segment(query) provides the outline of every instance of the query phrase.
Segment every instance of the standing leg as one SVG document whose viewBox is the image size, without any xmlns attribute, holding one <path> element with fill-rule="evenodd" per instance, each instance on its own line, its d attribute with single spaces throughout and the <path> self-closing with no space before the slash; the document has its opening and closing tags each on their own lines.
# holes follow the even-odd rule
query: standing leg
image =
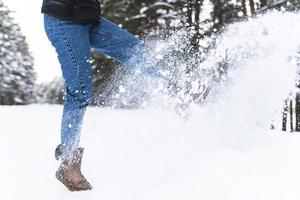
<svg viewBox="0 0 300 200">
<path fill-rule="evenodd" d="M 71 190 L 86 190 L 91 189 L 90 185 L 82 174 L 80 168 L 83 149 L 78 147 L 80 138 L 80 132 L 84 114 L 87 106 L 90 104 L 92 96 L 92 71 L 90 63 L 88 61 L 90 56 L 89 33 L 90 26 L 85 26 L 68 21 L 59 20 L 45 15 L 45 29 L 49 39 L 56 50 L 61 67 L 67 90 L 63 111 L 61 130 L 61 145 L 57 148 L 56 152 L 62 161 L 60 166 L 55 176 L 67 187 Z"/>
<path fill-rule="evenodd" d="M 57 52 L 63 75 L 66 85 L 66 94 L 64 106 L 61 129 L 61 140 L 63 157 L 67 157 L 73 150 L 77 149 L 80 137 L 80 131 L 83 118 L 86 108 L 91 103 L 92 93 L 92 72 L 91 65 L 88 61 L 90 56 L 89 35 L 89 26 L 80 25 L 72 22 L 59 20 L 46 15 L 45 18 L 46 31 L 51 42 Z"/>
</svg>

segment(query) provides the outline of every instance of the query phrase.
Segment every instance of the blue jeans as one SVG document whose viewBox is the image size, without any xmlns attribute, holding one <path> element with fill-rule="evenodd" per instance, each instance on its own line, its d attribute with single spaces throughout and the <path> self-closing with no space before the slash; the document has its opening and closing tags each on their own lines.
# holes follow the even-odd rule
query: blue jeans
<svg viewBox="0 0 300 200">
<path fill-rule="evenodd" d="M 92 85 L 92 68 L 89 61 L 92 48 L 99 52 L 109 56 L 118 61 L 126 67 L 133 70 L 141 66 L 143 72 L 151 76 L 160 76 L 158 71 L 155 67 L 149 66 L 145 66 L 145 54 L 145 49 L 141 41 L 128 32 L 122 29 L 117 25 L 102 17 L 100 23 L 82 25 L 69 21 L 65 21 L 54 18 L 44 14 L 44 23 L 47 36 L 56 50 L 61 67 L 66 86 L 66 95 L 64 105 L 61 128 L 61 139 L 63 158 L 70 156 L 74 150 L 78 148 L 80 137 L 80 132 L 85 111 L 88 105 L 91 103 L 93 86 Z"/>
</svg>

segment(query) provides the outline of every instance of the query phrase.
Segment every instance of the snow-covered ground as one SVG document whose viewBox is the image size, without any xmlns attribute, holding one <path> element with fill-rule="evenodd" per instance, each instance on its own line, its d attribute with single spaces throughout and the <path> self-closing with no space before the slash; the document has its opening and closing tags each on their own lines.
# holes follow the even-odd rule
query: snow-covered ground
<svg viewBox="0 0 300 200">
<path fill-rule="evenodd" d="M 298 135 L 261 129 L 261 132 L 246 130 L 242 130 L 231 133 L 226 130 L 222 132 L 222 124 L 217 124 L 213 127 L 204 129 L 196 113 L 188 122 L 184 122 L 171 112 L 165 112 L 158 110 L 139 110 L 135 111 L 121 110 L 113 110 L 94 108 L 88 110 L 85 120 L 82 136 L 82 144 L 86 149 L 83 165 L 83 171 L 94 187 L 93 191 L 76 193 L 69 192 L 53 177 L 58 165 L 54 158 L 54 149 L 59 142 L 59 134 L 60 118 L 62 107 L 58 106 L 36 105 L 15 107 L 0 107 L 1 134 L 0 147 L 1 157 L 0 174 L 1 180 L 0 185 L 1 199 L 10 200 L 39 200 L 54 200 L 78 199 L 97 200 L 101 199 L 110 200 L 191 200 L 195 199 L 218 200 L 261 200 L 271 199 L 273 200 L 300 199 L 300 139 Z"/>
<path fill-rule="evenodd" d="M 216 47 L 209 52 L 206 60 L 201 63 L 200 68 L 212 70 L 221 63 L 230 63 L 226 78 L 214 83 L 212 75 L 198 75 L 196 79 L 201 78 L 211 89 L 206 103 L 198 107 L 192 105 L 190 115 L 184 121 L 164 105 L 173 104 L 163 98 L 153 102 L 160 106 L 142 110 L 115 110 L 96 108 L 88 109 L 82 132 L 82 144 L 86 149 L 83 164 L 83 172 L 94 187 L 93 191 L 76 193 L 69 192 L 54 177 L 58 164 L 54 158 L 54 150 L 59 141 L 60 118 L 62 110 L 61 106 L 38 105 L 7 107 L 0 107 L 1 136 L 0 143 L 1 162 L 0 167 L 0 199 L 9 200 L 97 200 L 101 199 L 110 200 L 262 200 L 300 200 L 300 135 L 279 131 L 283 102 L 291 94 L 294 99 L 296 74 L 299 61 L 297 54 L 299 47 L 300 18 L 298 13 L 280 13 L 276 12 L 231 25 L 216 39 Z M 179 48 L 176 41 L 181 41 L 180 34 L 170 38 L 172 42 L 159 44 L 166 49 L 173 45 Z M 270 130 L 271 123 L 276 130 Z"/>
</svg>

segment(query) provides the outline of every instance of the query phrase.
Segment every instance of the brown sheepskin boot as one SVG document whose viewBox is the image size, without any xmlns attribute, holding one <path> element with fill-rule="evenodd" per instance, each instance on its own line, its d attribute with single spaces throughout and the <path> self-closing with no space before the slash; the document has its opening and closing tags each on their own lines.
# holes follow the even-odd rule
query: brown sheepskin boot
<svg viewBox="0 0 300 200">
<path fill-rule="evenodd" d="M 90 184 L 86 179 L 81 172 L 81 163 L 84 149 L 83 148 L 80 148 L 76 149 L 71 157 L 62 161 L 60 166 L 56 173 L 56 178 L 62 183 L 71 191 L 80 191 L 91 190 L 92 188 Z M 55 156 L 58 160 L 61 154 L 60 150 L 60 146 L 58 146 L 55 152 Z"/>
</svg>

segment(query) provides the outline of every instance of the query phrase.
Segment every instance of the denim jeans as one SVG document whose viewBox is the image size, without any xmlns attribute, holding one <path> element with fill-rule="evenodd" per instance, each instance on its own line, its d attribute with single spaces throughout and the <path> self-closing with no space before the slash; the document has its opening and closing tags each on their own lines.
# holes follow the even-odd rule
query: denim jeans
<svg viewBox="0 0 300 200">
<path fill-rule="evenodd" d="M 143 68 L 144 73 L 154 77 L 160 75 L 157 68 L 150 66 L 145 66 L 145 49 L 141 41 L 131 34 L 110 21 L 102 17 L 100 23 L 88 24 L 83 25 L 69 21 L 65 21 L 54 18 L 44 14 L 44 20 L 45 30 L 49 40 L 56 50 L 61 67 L 66 86 L 66 95 L 64 104 L 61 128 L 61 139 L 63 158 L 70 156 L 74 150 L 78 148 L 80 137 L 80 132 L 85 111 L 87 107 L 91 102 L 92 96 L 92 68 L 89 61 L 92 48 L 99 52 L 109 56 L 118 61 L 124 66 L 133 70 L 138 67 Z"/>
</svg>

